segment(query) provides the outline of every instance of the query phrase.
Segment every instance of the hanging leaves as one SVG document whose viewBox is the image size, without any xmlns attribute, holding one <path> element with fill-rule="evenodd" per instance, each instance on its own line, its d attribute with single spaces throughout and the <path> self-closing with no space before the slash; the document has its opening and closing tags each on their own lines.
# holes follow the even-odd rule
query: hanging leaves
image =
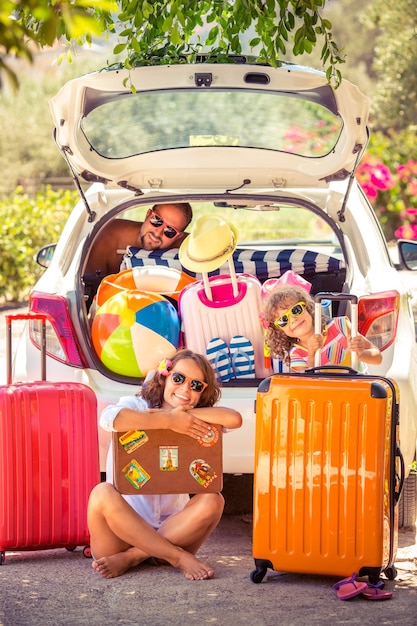
<svg viewBox="0 0 417 626">
<path fill-rule="evenodd" d="M 18 56 L 29 55 L 27 44 L 29 39 L 43 46 L 52 44 L 58 37 L 79 45 L 91 42 L 93 36 L 118 32 L 114 54 L 126 56 L 120 63 L 120 67 L 131 68 L 140 65 L 195 61 L 200 52 L 210 52 L 211 57 L 225 62 L 230 55 L 242 55 L 242 38 L 250 36 L 249 44 L 254 57 L 275 66 L 282 60 L 290 45 L 294 56 L 313 51 L 319 40 L 323 40 L 321 59 L 329 80 L 337 86 L 341 79 L 340 70 L 336 69 L 344 60 L 342 53 L 332 38 L 331 23 L 321 15 L 327 0 L 101 0 L 24 0 L 2 0 L 0 12 L 0 46 L 7 52 L 13 50 Z M 0 81 L 5 62 L 0 55 Z M 16 19 L 11 19 L 12 12 Z"/>
</svg>

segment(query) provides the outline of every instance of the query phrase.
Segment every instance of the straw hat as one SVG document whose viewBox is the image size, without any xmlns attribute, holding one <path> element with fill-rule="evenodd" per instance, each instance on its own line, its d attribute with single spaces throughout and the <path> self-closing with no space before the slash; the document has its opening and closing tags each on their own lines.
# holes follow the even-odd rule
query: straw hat
<svg viewBox="0 0 417 626">
<path fill-rule="evenodd" d="M 236 228 L 222 217 L 215 215 L 211 215 L 198 218 L 193 226 L 189 236 L 183 242 L 179 250 L 179 258 L 182 265 L 187 269 L 194 272 L 201 272 L 208 273 L 217 269 L 232 255 L 237 246 L 238 232 Z"/>
</svg>

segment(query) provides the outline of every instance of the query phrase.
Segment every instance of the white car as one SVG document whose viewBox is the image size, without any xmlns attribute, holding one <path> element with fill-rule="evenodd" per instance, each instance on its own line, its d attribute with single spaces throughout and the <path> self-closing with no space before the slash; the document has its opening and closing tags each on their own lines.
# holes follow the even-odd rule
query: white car
<svg viewBox="0 0 417 626">
<path fill-rule="evenodd" d="M 94 240 L 106 224 L 121 217 L 142 222 L 148 209 L 162 203 L 190 202 L 194 216 L 220 214 L 236 227 L 240 237 L 233 259 L 236 272 L 254 275 L 262 282 L 291 268 L 312 283 L 312 291 L 348 291 L 359 296 L 359 330 L 382 350 L 383 362 L 369 372 L 395 379 L 400 389 L 400 437 L 407 475 L 415 457 L 417 430 L 417 353 L 410 293 L 402 280 L 400 268 L 393 265 L 376 216 L 353 175 L 368 143 L 368 99 L 346 79 L 335 91 L 320 71 L 288 64 L 276 68 L 257 64 L 231 62 L 224 64 L 202 63 L 101 71 L 69 81 L 51 101 L 56 141 L 79 187 L 81 197 L 65 226 L 59 243 L 41 249 L 37 260 L 48 268 L 31 293 L 30 310 L 49 314 L 47 339 L 48 379 L 86 382 L 97 394 L 99 409 L 137 391 L 144 378 L 112 364 L 112 354 L 106 361 L 92 338 L 92 327 L 100 310 L 93 298 L 104 275 L 88 276 L 85 269 Z M 239 410 L 243 416 L 243 427 L 226 435 L 224 443 L 224 472 L 232 474 L 252 474 L 254 468 L 255 396 L 261 379 L 273 372 L 258 362 L 254 378 L 235 378 L 223 384 L 222 402 Z M 15 362 L 15 379 L 32 379 L 38 376 L 39 328 L 35 320 L 27 326 Z M 183 271 L 176 250 L 150 253 L 130 248 L 120 252 L 121 267 L 153 267 L 157 276 L 161 265 Z M 134 348 L 138 363 L 154 351 L 156 363 L 160 348 L 145 339 Z M 400 266 L 416 257 L 416 244 L 406 243 Z M 101 466 L 104 471 L 108 437 L 100 431 Z M 255 353 L 262 354 L 262 333 L 260 324 Z M 415 507 L 416 485 L 411 480 L 411 510 Z"/>
</svg>

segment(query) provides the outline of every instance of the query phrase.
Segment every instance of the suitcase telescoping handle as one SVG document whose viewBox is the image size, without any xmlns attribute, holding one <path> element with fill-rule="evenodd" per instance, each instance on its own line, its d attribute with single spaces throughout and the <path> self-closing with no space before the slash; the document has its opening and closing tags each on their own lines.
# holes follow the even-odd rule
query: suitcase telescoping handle
<svg viewBox="0 0 417 626">
<path fill-rule="evenodd" d="M 347 300 L 351 302 L 351 329 L 352 337 L 355 337 L 358 333 L 358 299 L 356 295 L 344 293 L 319 293 L 314 296 L 315 306 L 315 334 L 321 334 L 321 304 L 322 300 L 341 301 L 345 301 Z M 358 356 L 356 352 L 352 352 L 351 362 L 352 364 L 352 369 L 357 370 L 358 366 Z M 320 365 L 321 350 L 317 350 L 315 357 L 315 367 L 319 367 Z"/>
<path fill-rule="evenodd" d="M 230 277 L 233 290 L 233 297 L 237 298 L 239 291 L 237 277 L 233 262 L 233 258 L 229 257 L 228 262 Z M 208 273 L 204 272 L 202 274 L 205 293 L 207 300 L 213 301 L 213 297 L 209 280 Z"/>
<path fill-rule="evenodd" d="M 6 348 L 7 370 L 7 384 L 12 384 L 12 321 L 19 320 L 41 320 L 41 380 L 46 380 L 46 323 L 48 316 L 44 314 L 27 313 L 25 314 L 5 315 L 6 323 Z"/>
</svg>

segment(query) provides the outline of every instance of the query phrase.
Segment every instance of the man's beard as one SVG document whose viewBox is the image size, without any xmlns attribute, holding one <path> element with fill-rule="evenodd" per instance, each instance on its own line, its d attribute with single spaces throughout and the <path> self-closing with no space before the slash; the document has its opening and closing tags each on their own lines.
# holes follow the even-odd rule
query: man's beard
<svg viewBox="0 0 417 626">
<path fill-rule="evenodd" d="M 150 239 L 147 236 L 151 233 L 145 233 L 144 235 L 140 237 L 141 244 L 142 248 L 148 251 L 151 250 L 158 249 L 162 245 L 162 241 L 161 239 L 157 237 L 155 242 L 154 238 Z"/>
</svg>

